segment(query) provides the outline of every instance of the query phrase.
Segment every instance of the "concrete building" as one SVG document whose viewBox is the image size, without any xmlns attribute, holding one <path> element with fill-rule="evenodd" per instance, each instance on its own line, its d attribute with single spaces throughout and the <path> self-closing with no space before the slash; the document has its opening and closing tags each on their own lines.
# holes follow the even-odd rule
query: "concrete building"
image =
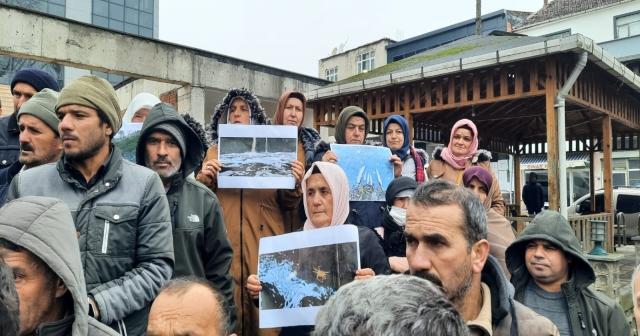
<svg viewBox="0 0 640 336">
<path fill-rule="evenodd" d="M 341 80 L 361 73 L 370 71 L 376 68 L 387 64 L 387 53 L 385 47 L 395 41 L 388 38 L 382 38 L 382 39 L 342 52 L 335 50 L 333 55 L 319 60 L 319 77 L 332 82 L 336 82 Z"/>
<path fill-rule="evenodd" d="M 0 0 L 2 3 L 48 14 L 131 34 L 154 38 L 159 38 L 159 0 Z M 26 67 L 33 67 L 40 68 L 54 75 L 62 86 L 72 80 L 84 74 L 92 73 L 107 79 L 114 85 L 124 80 L 124 76 L 97 71 L 91 71 L 65 66 L 58 64 L 18 58 L 7 56 L 0 56 L 0 98 L 2 99 L 3 115 L 13 113 L 13 104 L 4 97 L 10 96 L 10 90 L 9 85 L 16 71 Z"/>
<path fill-rule="evenodd" d="M 177 103 L 178 111 L 189 112 L 201 122 L 207 122 L 222 94 L 234 87 L 249 87 L 260 98 L 271 116 L 275 111 L 275 105 L 283 92 L 289 90 L 307 92 L 330 82 L 321 79 L 263 65 L 199 49 L 192 48 L 145 37 L 103 28 L 97 26 L 22 8 L 0 4 L 0 22 L 9 27 L 35 27 L 29 30 L 0 30 L 0 55 L 16 57 L 73 67 L 87 71 L 106 71 L 110 74 L 133 78 L 118 86 L 121 108 L 126 108 L 135 93 L 147 91 L 161 95 L 166 94 Z M 136 53 L 128 52 L 135 48 Z M 3 106 L 11 104 L 3 102 Z"/>
</svg>

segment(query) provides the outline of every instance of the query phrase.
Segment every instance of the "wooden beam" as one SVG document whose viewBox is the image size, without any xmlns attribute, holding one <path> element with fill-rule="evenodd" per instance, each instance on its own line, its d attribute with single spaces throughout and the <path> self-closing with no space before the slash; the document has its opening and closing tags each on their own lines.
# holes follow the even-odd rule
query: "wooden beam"
<svg viewBox="0 0 640 336">
<path fill-rule="evenodd" d="M 604 209 L 606 213 L 612 214 L 611 220 L 607 226 L 607 242 L 613 242 L 613 216 L 615 216 L 612 207 L 613 190 L 612 179 L 612 173 L 613 169 L 612 164 L 612 134 L 611 115 L 605 115 L 602 121 L 603 145 L 603 171 L 604 193 Z M 613 252 L 613 244 L 607 244 L 606 249 L 607 247 L 608 252 Z"/>
<path fill-rule="evenodd" d="M 500 69 L 500 96 L 503 97 L 508 95 L 508 91 L 509 83 L 508 76 L 509 68 L 507 65 L 503 65 Z"/>
<path fill-rule="evenodd" d="M 516 208 L 518 212 L 517 215 L 520 216 L 521 214 L 520 208 L 521 206 L 521 197 L 522 187 L 521 174 L 520 155 L 515 153 L 514 158 L 514 184 L 515 200 Z"/>
<path fill-rule="evenodd" d="M 315 102 L 317 103 L 313 104 L 314 108 L 314 113 L 313 111 L 314 116 L 313 121 L 313 125 L 314 129 L 320 133 L 320 127 L 318 124 L 320 109 L 319 110 L 320 102 Z"/>
<path fill-rule="evenodd" d="M 556 64 L 555 59 L 546 59 L 546 76 L 545 83 L 546 109 L 547 151 L 548 173 L 548 193 L 549 209 L 555 211 L 559 211 L 559 178 L 566 178 L 558 176 L 558 145 L 557 128 L 558 124 L 557 117 L 557 113 L 555 107 L 556 91 Z"/>
</svg>

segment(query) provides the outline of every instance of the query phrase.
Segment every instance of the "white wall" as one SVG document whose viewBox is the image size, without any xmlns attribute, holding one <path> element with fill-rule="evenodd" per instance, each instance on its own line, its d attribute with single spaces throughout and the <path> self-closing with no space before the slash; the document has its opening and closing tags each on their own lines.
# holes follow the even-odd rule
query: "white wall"
<svg viewBox="0 0 640 336">
<path fill-rule="evenodd" d="M 359 47 L 328 58 L 322 59 L 319 62 L 319 77 L 326 80 L 326 75 L 325 70 L 338 67 L 338 80 L 342 80 L 348 78 L 357 74 L 357 66 L 356 59 L 357 55 L 371 51 L 375 51 L 375 68 L 387 64 L 387 54 L 385 46 L 389 44 L 389 40 L 384 40 Z"/>
<path fill-rule="evenodd" d="M 602 42 L 615 39 L 614 30 L 614 17 L 617 16 L 640 10 L 640 0 L 625 1 L 625 3 L 597 9 L 582 14 L 570 16 L 564 19 L 558 20 L 548 23 L 539 24 L 529 28 L 519 29 L 514 30 L 516 33 L 525 34 L 531 36 L 541 36 L 571 29 L 571 34 L 581 34 L 597 42 Z"/>
</svg>

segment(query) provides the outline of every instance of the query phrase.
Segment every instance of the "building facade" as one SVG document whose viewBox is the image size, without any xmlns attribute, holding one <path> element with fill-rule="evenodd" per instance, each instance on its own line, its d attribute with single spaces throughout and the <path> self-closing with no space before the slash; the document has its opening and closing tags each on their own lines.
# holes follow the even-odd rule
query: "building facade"
<svg viewBox="0 0 640 336">
<path fill-rule="evenodd" d="M 11 5 L 70 19 L 114 30 L 152 38 L 158 38 L 159 14 L 159 0 L 0 0 L 0 3 Z M 23 68 L 34 67 L 42 69 L 50 73 L 57 79 L 61 86 L 76 78 L 85 74 L 92 73 L 108 80 L 114 85 L 124 80 L 123 76 L 79 69 L 63 66 L 58 64 L 48 63 L 6 56 L 0 56 L 0 99 L 2 99 L 2 106 L 3 116 L 13 112 L 13 106 L 11 100 L 5 97 L 11 97 L 9 84 L 15 73 Z"/>
<path fill-rule="evenodd" d="M 395 41 L 388 38 L 384 38 L 377 41 L 360 46 L 356 48 L 335 54 L 319 60 L 319 77 L 332 82 L 336 82 L 362 73 L 370 71 L 376 68 L 387 64 L 387 53 L 385 47 Z"/>
</svg>

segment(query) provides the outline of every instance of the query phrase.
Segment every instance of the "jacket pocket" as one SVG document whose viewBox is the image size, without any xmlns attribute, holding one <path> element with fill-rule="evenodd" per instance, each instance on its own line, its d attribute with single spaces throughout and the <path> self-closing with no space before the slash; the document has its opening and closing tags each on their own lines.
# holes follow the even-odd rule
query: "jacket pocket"
<svg viewBox="0 0 640 336">
<path fill-rule="evenodd" d="M 137 206 L 97 206 L 95 210 L 92 227 L 89 229 L 91 245 L 88 249 L 97 254 L 109 256 L 126 256 L 132 254 L 135 249 L 135 241 L 138 212 Z"/>
</svg>

